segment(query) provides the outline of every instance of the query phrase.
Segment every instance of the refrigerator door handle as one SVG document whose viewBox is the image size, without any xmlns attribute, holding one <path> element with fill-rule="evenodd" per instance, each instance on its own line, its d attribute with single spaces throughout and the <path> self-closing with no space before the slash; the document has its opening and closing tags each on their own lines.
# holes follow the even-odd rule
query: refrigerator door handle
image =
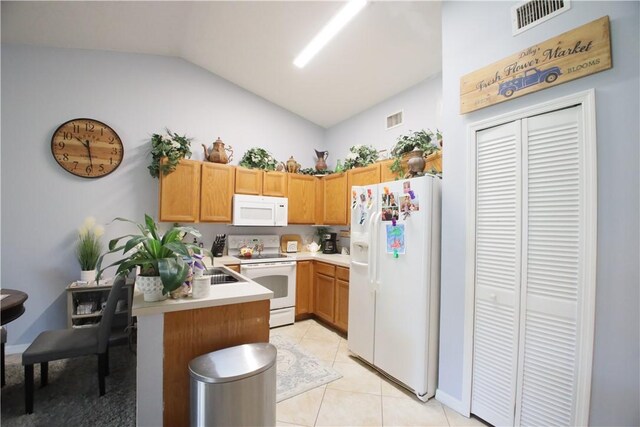
<svg viewBox="0 0 640 427">
<path fill-rule="evenodd" d="M 370 215 L 368 227 L 369 231 L 368 254 L 369 270 L 368 268 L 370 290 L 371 294 L 375 292 L 375 280 L 377 271 L 377 267 L 374 261 L 376 251 L 375 244 L 376 240 L 375 231 L 375 226 L 376 222 L 375 220 L 377 213 L 372 213 L 374 214 Z"/>
<path fill-rule="evenodd" d="M 371 282 L 371 292 L 375 294 L 379 291 L 379 281 L 377 281 L 379 273 L 378 263 L 378 259 L 379 231 L 380 224 L 381 212 L 378 212 L 371 216 L 373 216 L 371 231 L 371 240 L 372 244 L 370 247 L 370 252 L 372 255 L 372 265 L 375 265 L 373 272 Z"/>
<path fill-rule="evenodd" d="M 361 262 L 355 261 L 351 261 L 351 264 L 357 266 L 363 267 L 367 267 L 368 265 L 368 264 Z"/>
<path fill-rule="evenodd" d="M 380 220 L 382 213 L 378 212 L 376 215 L 374 240 L 375 244 L 374 259 L 374 264 L 378 265 L 379 259 L 379 249 L 378 244 L 385 244 L 380 242 L 379 237 L 379 231 L 381 226 L 381 222 Z M 373 286 L 373 292 L 379 293 L 381 283 L 379 277 L 380 273 L 378 268 L 376 267 L 374 279 L 372 284 Z"/>
</svg>

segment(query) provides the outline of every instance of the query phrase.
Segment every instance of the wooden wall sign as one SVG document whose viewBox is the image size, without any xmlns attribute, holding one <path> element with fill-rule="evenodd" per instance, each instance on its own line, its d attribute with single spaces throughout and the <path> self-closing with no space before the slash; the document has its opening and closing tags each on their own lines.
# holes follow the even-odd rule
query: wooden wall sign
<svg viewBox="0 0 640 427">
<path fill-rule="evenodd" d="M 504 59 L 462 77 L 460 84 L 460 113 L 463 114 L 563 83 L 611 68 L 610 29 L 609 17 L 605 16 L 596 20 L 521 51 Z"/>
</svg>

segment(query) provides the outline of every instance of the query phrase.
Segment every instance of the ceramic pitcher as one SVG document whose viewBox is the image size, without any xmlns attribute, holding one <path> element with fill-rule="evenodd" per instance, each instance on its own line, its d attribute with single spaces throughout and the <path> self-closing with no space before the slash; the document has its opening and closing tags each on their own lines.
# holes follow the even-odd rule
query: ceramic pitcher
<svg viewBox="0 0 640 427">
<path fill-rule="evenodd" d="M 225 164 L 231 161 L 233 157 L 233 151 L 230 147 L 226 147 L 222 140 L 218 136 L 218 138 L 213 144 L 211 150 L 207 154 L 207 148 L 203 143 L 202 146 L 203 146 L 205 159 L 211 162 Z M 226 153 L 229 152 L 229 155 Z"/>
<path fill-rule="evenodd" d="M 323 171 L 327 169 L 327 165 L 326 161 L 328 157 L 329 153 L 328 151 L 322 151 L 314 150 L 316 153 L 317 157 L 317 161 L 315 167 L 317 171 Z"/>
</svg>

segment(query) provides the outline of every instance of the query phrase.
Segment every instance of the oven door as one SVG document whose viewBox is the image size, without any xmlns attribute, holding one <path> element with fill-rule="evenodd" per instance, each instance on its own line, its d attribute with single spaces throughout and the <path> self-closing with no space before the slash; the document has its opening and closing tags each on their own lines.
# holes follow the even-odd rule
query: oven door
<svg viewBox="0 0 640 427">
<path fill-rule="evenodd" d="M 271 290 L 274 294 L 270 304 L 271 310 L 276 309 L 295 306 L 296 272 L 296 262 L 288 262 L 241 264 L 240 273 L 250 279 Z"/>
</svg>

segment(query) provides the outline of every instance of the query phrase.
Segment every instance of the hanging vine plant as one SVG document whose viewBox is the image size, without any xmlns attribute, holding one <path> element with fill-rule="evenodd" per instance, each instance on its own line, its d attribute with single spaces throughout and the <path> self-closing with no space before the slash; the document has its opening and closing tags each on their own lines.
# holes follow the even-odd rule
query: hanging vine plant
<svg viewBox="0 0 640 427">
<path fill-rule="evenodd" d="M 346 157 L 342 166 L 344 170 L 348 170 L 357 167 L 362 167 L 367 166 L 375 162 L 378 158 L 379 154 L 377 150 L 372 146 L 362 145 L 355 145 L 349 148 L 350 152 Z"/>
<path fill-rule="evenodd" d="M 441 149 L 432 141 L 441 140 L 441 135 L 439 131 L 434 134 L 431 130 L 423 130 L 412 132 L 406 135 L 401 135 L 397 140 L 394 146 L 390 152 L 394 159 L 390 169 L 394 173 L 398 174 L 402 173 L 402 159 L 404 155 L 414 150 L 423 151 L 423 155 L 426 156 Z"/>
<path fill-rule="evenodd" d="M 187 138 L 186 135 L 181 136 L 172 132 L 167 127 L 166 131 L 167 135 L 153 134 L 151 138 L 151 151 L 152 159 L 151 163 L 148 167 L 151 177 L 158 178 L 160 174 L 166 175 L 174 171 L 177 165 L 182 158 L 191 158 L 190 144 L 193 138 Z M 167 158 L 166 162 L 161 164 L 161 158 Z"/>
<path fill-rule="evenodd" d="M 245 152 L 242 158 L 239 163 L 240 166 L 248 168 L 255 169 L 267 170 L 272 171 L 276 169 L 277 160 L 268 152 L 264 148 L 254 147 Z"/>
</svg>

